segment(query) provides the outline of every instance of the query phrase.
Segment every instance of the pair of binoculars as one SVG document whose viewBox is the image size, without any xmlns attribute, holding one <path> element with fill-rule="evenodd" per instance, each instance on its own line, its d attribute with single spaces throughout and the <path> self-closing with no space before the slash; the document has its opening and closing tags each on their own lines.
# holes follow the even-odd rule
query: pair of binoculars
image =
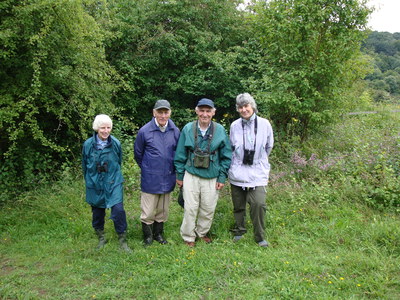
<svg viewBox="0 0 400 300">
<path fill-rule="evenodd" d="M 254 158 L 255 150 L 250 150 L 244 149 L 243 164 L 246 165 L 252 165 L 253 163 Z"/>
<path fill-rule="evenodd" d="M 105 162 L 101 165 L 100 163 L 97 163 L 96 168 L 97 166 L 97 171 L 98 173 L 107 172 L 108 170 L 108 166 L 107 162 Z"/>
</svg>

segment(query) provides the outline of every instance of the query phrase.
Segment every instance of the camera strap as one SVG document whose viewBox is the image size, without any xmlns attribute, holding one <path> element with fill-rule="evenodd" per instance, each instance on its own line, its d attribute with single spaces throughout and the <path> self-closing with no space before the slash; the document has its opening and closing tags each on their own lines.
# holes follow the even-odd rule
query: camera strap
<svg viewBox="0 0 400 300">
<path fill-rule="evenodd" d="M 210 153 L 210 145 L 213 137 L 214 131 L 214 121 L 211 121 L 210 126 L 208 138 L 208 141 L 207 152 Z M 198 147 L 197 141 L 198 135 L 198 120 L 195 122 L 193 122 L 194 139 L 195 147 L 195 151 Z"/>
<path fill-rule="evenodd" d="M 255 116 L 254 123 L 254 133 L 255 137 L 253 138 L 255 138 L 254 143 L 254 150 L 253 148 L 254 152 L 256 148 L 256 139 L 258 126 L 257 125 L 257 116 Z M 243 146 L 246 151 L 245 142 L 245 138 L 244 127 L 244 123 L 242 119 L 243 140 Z"/>
</svg>

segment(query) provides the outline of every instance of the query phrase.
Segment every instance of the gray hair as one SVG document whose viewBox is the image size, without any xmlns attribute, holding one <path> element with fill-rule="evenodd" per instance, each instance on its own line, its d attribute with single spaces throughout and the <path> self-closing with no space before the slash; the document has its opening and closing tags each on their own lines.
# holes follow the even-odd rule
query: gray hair
<svg viewBox="0 0 400 300">
<path fill-rule="evenodd" d="M 216 110 L 215 106 L 213 109 L 213 107 L 209 107 L 212 111 L 213 112 L 217 111 Z M 195 108 L 195 112 L 197 112 L 199 110 L 199 106 L 196 106 Z"/>
<path fill-rule="evenodd" d="M 113 126 L 111 118 L 108 115 L 102 114 L 96 116 L 93 122 L 93 130 L 97 132 L 102 125 L 106 124 L 110 124 L 112 130 L 112 126 Z"/>
<path fill-rule="evenodd" d="M 236 110 L 238 111 L 240 107 L 242 107 L 248 104 L 251 106 L 255 113 L 257 113 L 258 112 L 257 105 L 253 97 L 248 93 L 242 93 L 244 94 L 239 94 L 236 98 Z"/>
</svg>

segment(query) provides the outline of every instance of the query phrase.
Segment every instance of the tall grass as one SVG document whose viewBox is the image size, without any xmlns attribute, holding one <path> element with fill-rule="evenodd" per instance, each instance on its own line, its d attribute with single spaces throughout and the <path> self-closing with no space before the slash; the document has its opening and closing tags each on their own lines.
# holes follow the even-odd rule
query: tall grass
<svg viewBox="0 0 400 300">
<path fill-rule="evenodd" d="M 175 201 L 171 205 L 171 213 L 165 229 L 169 245 L 155 244 L 146 248 L 142 247 L 138 179 L 138 171 L 128 150 L 124 168 L 126 179 L 125 205 L 128 216 L 128 244 L 133 250 L 133 254 L 121 253 L 111 219 L 106 221 L 106 233 L 109 243 L 100 251 L 95 250 L 97 241 L 91 226 L 91 212 L 84 200 L 84 180 L 72 172 L 66 173 L 63 181 L 47 186 L 41 186 L 4 206 L 0 213 L 0 298 L 7 299 L 358 299 L 366 298 L 385 299 L 400 299 L 400 224 L 398 200 L 399 178 L 399 116 L 394 114 L 349 117 L 323 133 L 315 136 L 305 145 L 293 146 L 288 156 L 279 153 L 279 146 L 271 157 L 273 165 L 272 177 L 267 196 L 267 237 L 272 247 L 264 249 L 257 246 L 252 237 L 252 226 L 248 223 L 249 232 L 239 243 L 233 244 L 229 230 L 233 224 L 232 207 L 228 186 L 222 191 L 211 232 L 214 241 L 211 245 L 199 241 L 193 250 L 184 245 L 179 234 L 179 229 L 182 219 L 182 209 Z"/>
</svg>

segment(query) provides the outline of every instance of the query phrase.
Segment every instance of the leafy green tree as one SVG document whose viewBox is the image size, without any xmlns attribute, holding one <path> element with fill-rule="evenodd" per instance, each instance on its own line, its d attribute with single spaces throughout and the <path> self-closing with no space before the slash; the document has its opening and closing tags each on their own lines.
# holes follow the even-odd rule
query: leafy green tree
<svg viewBox="0 0 400 300">
<path fill-rule="evenodd" d="M 259 87 L 258 97 L 266 100 L 270 115 L 279 133 L 289 133 L 298 135 L 304 140 L 308 135 L 310 130 L 314 130 L 329 120 L 335 110 L 342 107 L 344 91 L 348 90 L 354 82 L 364 77 L 367 69 L 360 53 L 360 43 L 365 37 L 365 32 L 369 10 L 365 5 L 366 1 L 350 0 L 273 0 L 255 2 L 253 18 L 254 35 L 261 44 L 264 53 L 260 68 L 264 74 L 263 83 Z"/>
<path fill-rule="evenodd" d="M 124 114 L 134 118 L 136 123 L 141 125 L 148 121 L 151 110 L 155 100 L 161 98 L 171 100 L 174 109 L 173 116 L 180 126 L 193 117 L 192 110 L 200 97 L 208 97 L 216 100 L 218 117 L 225 113 L 234 109 L 232 99 L 242 88 L 243 75 L 237 66 L 241 59 L 242 48 L 236 46 L 241 45 L 243 39 L 242 12 L 236 9 L 238 1 L 203 0 L 195 1 L 187 0 L 173 1 L 135 0 L 110 1 L 110 8 L 116 17 L 113 30 L 115 38 L 107 45 L 107 55 L 110 62 L 123 76 L 130 88 L 121 91 L 115 98 L 115 103 L 124 110 Z"/>
<path fill-rule="evenodd" d="M 96 113 L 112 113 L 113 109 L 110 100 L 115 90 L 117 75 L 105 59 L 102 30 L 86 11 L 84 5 L 95 1 L 73 0 L 29 0 L 25 1 L 9 0 L 0 2 L 0 148 L 1 152 L 0 163 L 0 182 L 8 184 L 15 183 L 33 183 L 53 173 L 64 160 L 73 158 L 79 153 L 82 141 L 88 135 L 90 122 Z"/>
<path fill-rule="evenodd" d="M 363 44 L 362 51 L 373 57 L 374 72 L 366 77 L 367 82 L 376 102 L 398 102 L 399 97 L 400 59 L 400 33 L 378 32 L 375 31 L 370 33 L 368 37 Z"/>
</svg>

